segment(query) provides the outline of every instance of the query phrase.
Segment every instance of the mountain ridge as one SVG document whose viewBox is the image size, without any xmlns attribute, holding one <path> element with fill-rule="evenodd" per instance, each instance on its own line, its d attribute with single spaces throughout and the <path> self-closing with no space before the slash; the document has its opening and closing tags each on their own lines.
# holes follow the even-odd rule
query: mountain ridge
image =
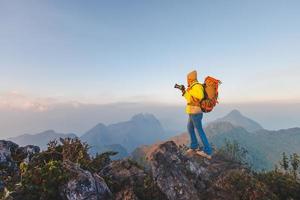
<svg viewBox="0 0 300 200">
<path fill-rule="evenodd" d="M 260 130 L 264 128 L 257 122 L 252 119 L 249 118 L 245 116 L 239 111 L 236 109 L 235 109 L 233 110 L 223 117 L 217 119 L 213 122 L 225 121 L 229 122 L 233 125 L 236 126 L 240 126 L 244 128 L 248 131 L 251 132 L 255 132 Z"/>
<path fill-rule="evenodd" d="M 227 120 L 216 120 L 206 125 L 204 129 L 210 142 L 219 149 L 228 141 L 231 142 L 238 142 L 238 144 L 248 150 L 248 157 L 247 157 L 249 164 L 257 170 L 270 169 L 274 167 L 274 165 L 278 163 L 278 159 L 283 151 L 289 154 L 296 153 L 300 154 L 300 148 L 296 141 L 300 141 L 300 128 L 294 127 L 296 128 L 283 129 L 275 131 L 260 129 L 254 132 L 250 132 L 245 128 L 241 126 L 236 126 Z M 189 146 L 189 136 L 187 132 L 171 137 L 168 139 L 152 145 L 144 145 L 133 151 L 132 156 L 136 161 L 143 163 L 145 157 L 149 156 L 157 146 L 168 140 L 173 141 L 180 146 L 185 145 Z M 237 116 L 241 116 L 240 112 L 232 112 Z M 202 144 L 200 139 L 198 139 L 200 145 Z M 291 144 L 288 146 L 280 144 Z"/>
<path fill-rule="evenodd" d="M 58 133 L 51 129 L 38 133 L 34 134 L 25 134 L 18 136 L 9 138 L 9 140 L 10 140 L 16 143 L 21 146 L 25 146 L 28 145 L 33 144 L 40 147 L 42 149 L 46 149 L 47 147 L 48 142 L 55 139 L 64 138 L 68 137 L 73 138 L 77 137 L 77 135 L 73 133 Z"/>
</svg>

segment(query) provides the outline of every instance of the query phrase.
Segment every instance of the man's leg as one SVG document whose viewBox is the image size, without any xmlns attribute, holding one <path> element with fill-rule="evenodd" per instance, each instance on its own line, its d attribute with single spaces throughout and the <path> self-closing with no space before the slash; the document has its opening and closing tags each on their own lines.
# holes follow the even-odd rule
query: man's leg
<svg viewBox="0 0 300 200">
<path fill-rule="evenodd" d="M 196 128 L 203 143 L 204 147 L 203 151 L 207 154 L 210 155 L 212 154 L 212 150 L 205 133 L 203 129 L 202 124 L 203 113 L 201 113 L 199 114 L 193 115 L 191 118 L 193 122 L 193 123 Z"/>
<path fill-rule="evenodd" d="M 189 115 L 189 117 L 187 127 L 190 137 L 190 141 L 191 143 L 190 148 L 193 149 L 197 149 L 198 147 L 198 143 L 195 132 L 195 128 L 193 122 L 191 118 L 191 115 Z"/>
</svg>

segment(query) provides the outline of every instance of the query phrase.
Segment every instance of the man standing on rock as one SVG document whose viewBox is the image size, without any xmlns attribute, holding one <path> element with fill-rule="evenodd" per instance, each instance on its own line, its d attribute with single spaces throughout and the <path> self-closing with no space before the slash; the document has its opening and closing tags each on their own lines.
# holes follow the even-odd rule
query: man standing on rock
<svg viewBox="0 0 300 200">
<path fill-rule="evenodd" d="M 203 129 L 202 124 L 203 113 L 201 109 L 200 104 L 201 101 L 204 97 L 204 89 L 202 85 L 198 82 L 197 77 L 197 71 L 191 71 L 187 76 L 187 81 L 188 87 L 186 90 L 184 87 L 180 88 L 182 92 L 182 96 L 185 97 L 185 98 L 187 102 L 186 111 L 189 116 L 187 128 L 190 136 L 190 139 L 191 143 L 190 148 L 187 152 L 187 153 L 191 153 L 195 152 L 197 154 L 206 158 L 211 159 L 212 151 L 212 149 L 209 143 L 205 133 Z M 196 129 L 201 139 L 204 146 L 203 151 L 200 151 L 198 147 L 198 141 L 195 133 L 195 129 Z"/>
</svg>

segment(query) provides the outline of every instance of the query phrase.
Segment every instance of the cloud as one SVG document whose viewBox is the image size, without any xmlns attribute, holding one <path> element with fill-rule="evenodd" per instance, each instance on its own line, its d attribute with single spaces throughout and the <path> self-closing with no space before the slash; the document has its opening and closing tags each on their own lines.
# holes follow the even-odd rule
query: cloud
<svg viewBox="0 0 300 200">
<path fill-rule="evenodd" d="M 110 95 L 98 95 L 89 97 L 85 96 L 76 97 L 70 98 L 63 96 L 45 97 L 39 96 L 26 92 L 19 91 L 15 90 L 11 90 L 13 91 L 0 92 L 0 109 L 20 111 L 24 111 L 43 112 L 53 109 L 58 106 L 69 106 L 74 108 L 78 108 L 84 105 L 103 105 L 123 102 L 144 102 L 142 103 L 157 102 L 154 100 L 150 101 L 151 96 L 144 95 L 136 96 L 132 96 L 124 98 L 119 97 Z"/>
<path fill-rule="evenodd" d="M 59 103 L 57 99 L 51 98 L 44 98 L 36 97 L 31 95 L 25 94 L 19 91 L 8 91 L 10 92 L 6 92 L 0 93 L 0 108 L 2 109 L 21 110 L 25 110 L 23 111 L 29 110 L 37 112 L 42 112 L 46 111 L 53 105 Z"/>
</svg>

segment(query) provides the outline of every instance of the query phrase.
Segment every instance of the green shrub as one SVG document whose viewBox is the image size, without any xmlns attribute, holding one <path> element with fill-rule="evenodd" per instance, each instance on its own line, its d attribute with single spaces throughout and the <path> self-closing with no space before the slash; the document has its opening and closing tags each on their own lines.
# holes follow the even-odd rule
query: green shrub
<svg viewBox="0 0 300 200">
<path fill-rule="evenodd" d="M 274 171 L 258 173 L 256 176 L 260 181 L 265 183 L 274 194 L 280 199 L 300 199 L 300 184 L 299 180 L 295 179 L 294 176 L 288 173 L 280 172 L 281 171 L 272 170 Z"/>
<path fill-rule="evenodd" d="M 28 165 L 24 163 L 20 163 L 21 181 L 21 188 L 23 199 L 33 200 L 37 199 L 50 200 L 60 200 L 59 190 L 61 186 L 65 184 L 73 175 L 71 172 L 64 168 L 63 164 L 66 160 L 79 164 L 84 169 L 89 170 L 92 172 L 99 172 L 104 166 L 110 162 L 110 156 L 117 154 L 114 152 L 109 152 L 98 155 L 93 159 L 88 155 L 88 145 L 75 138 L 73 139 L 67 138 L 65 139 L 60 139 L 60 142 L 56 141 L 50 141 L 47 150 L 33 156 L 32 161 Z"/>
<path fill-rule="evenodd" d="M 240 200 L 259 199 L 272 200 L 276 200 L 277 196 L 273 194 L 265 183 L 258 179 L 250 172 L 246 170 L 237 170 L 229 173 L 226 178 L 223 182 L 222 187 L 227 192 L 235 197 Z"/>
<path fill-rule="evenodd" d="M 88 170 L 94 173 L 97 173 L 101 171 L 105 166 L 109 164 L 111 160 L 110 157 L 111 156 L 113 156 L 117 154 L 117 152 L 110 151 L 100 154 L 96 154 L 95 158 L 92 159 L 87 165 Z"/>
<path fill-rule="evenodd" d="M 234 141 L 230 142 L 232 141 L 225 139 L 225 144 L 216 152 L 216 156 L 219 156 L 223 158 L 224 159 L 228 160 L 242 164 L 246 165 L 247 163 L 247 157 L 248 151 L 244 148 L 238 144 L 238 142 L 234 140 Z"/>
<path fill-rule="evenodd" d="M 59 192 L 59 188 L 62 184 L 66 183 L 70 175 L 68 171 L 65 170 L 61 161 L 53 160 L 44 163 L 42 162 L 38 165 L 35 166 L 23 164 L 21 168 L 22 172 L 22 179 L 21 183 L 22 183 L 24 199 L 46 199 L 44 200 L 51 199 L 55 199 L 59 200 L 60 198 Z"/>
</svg>

